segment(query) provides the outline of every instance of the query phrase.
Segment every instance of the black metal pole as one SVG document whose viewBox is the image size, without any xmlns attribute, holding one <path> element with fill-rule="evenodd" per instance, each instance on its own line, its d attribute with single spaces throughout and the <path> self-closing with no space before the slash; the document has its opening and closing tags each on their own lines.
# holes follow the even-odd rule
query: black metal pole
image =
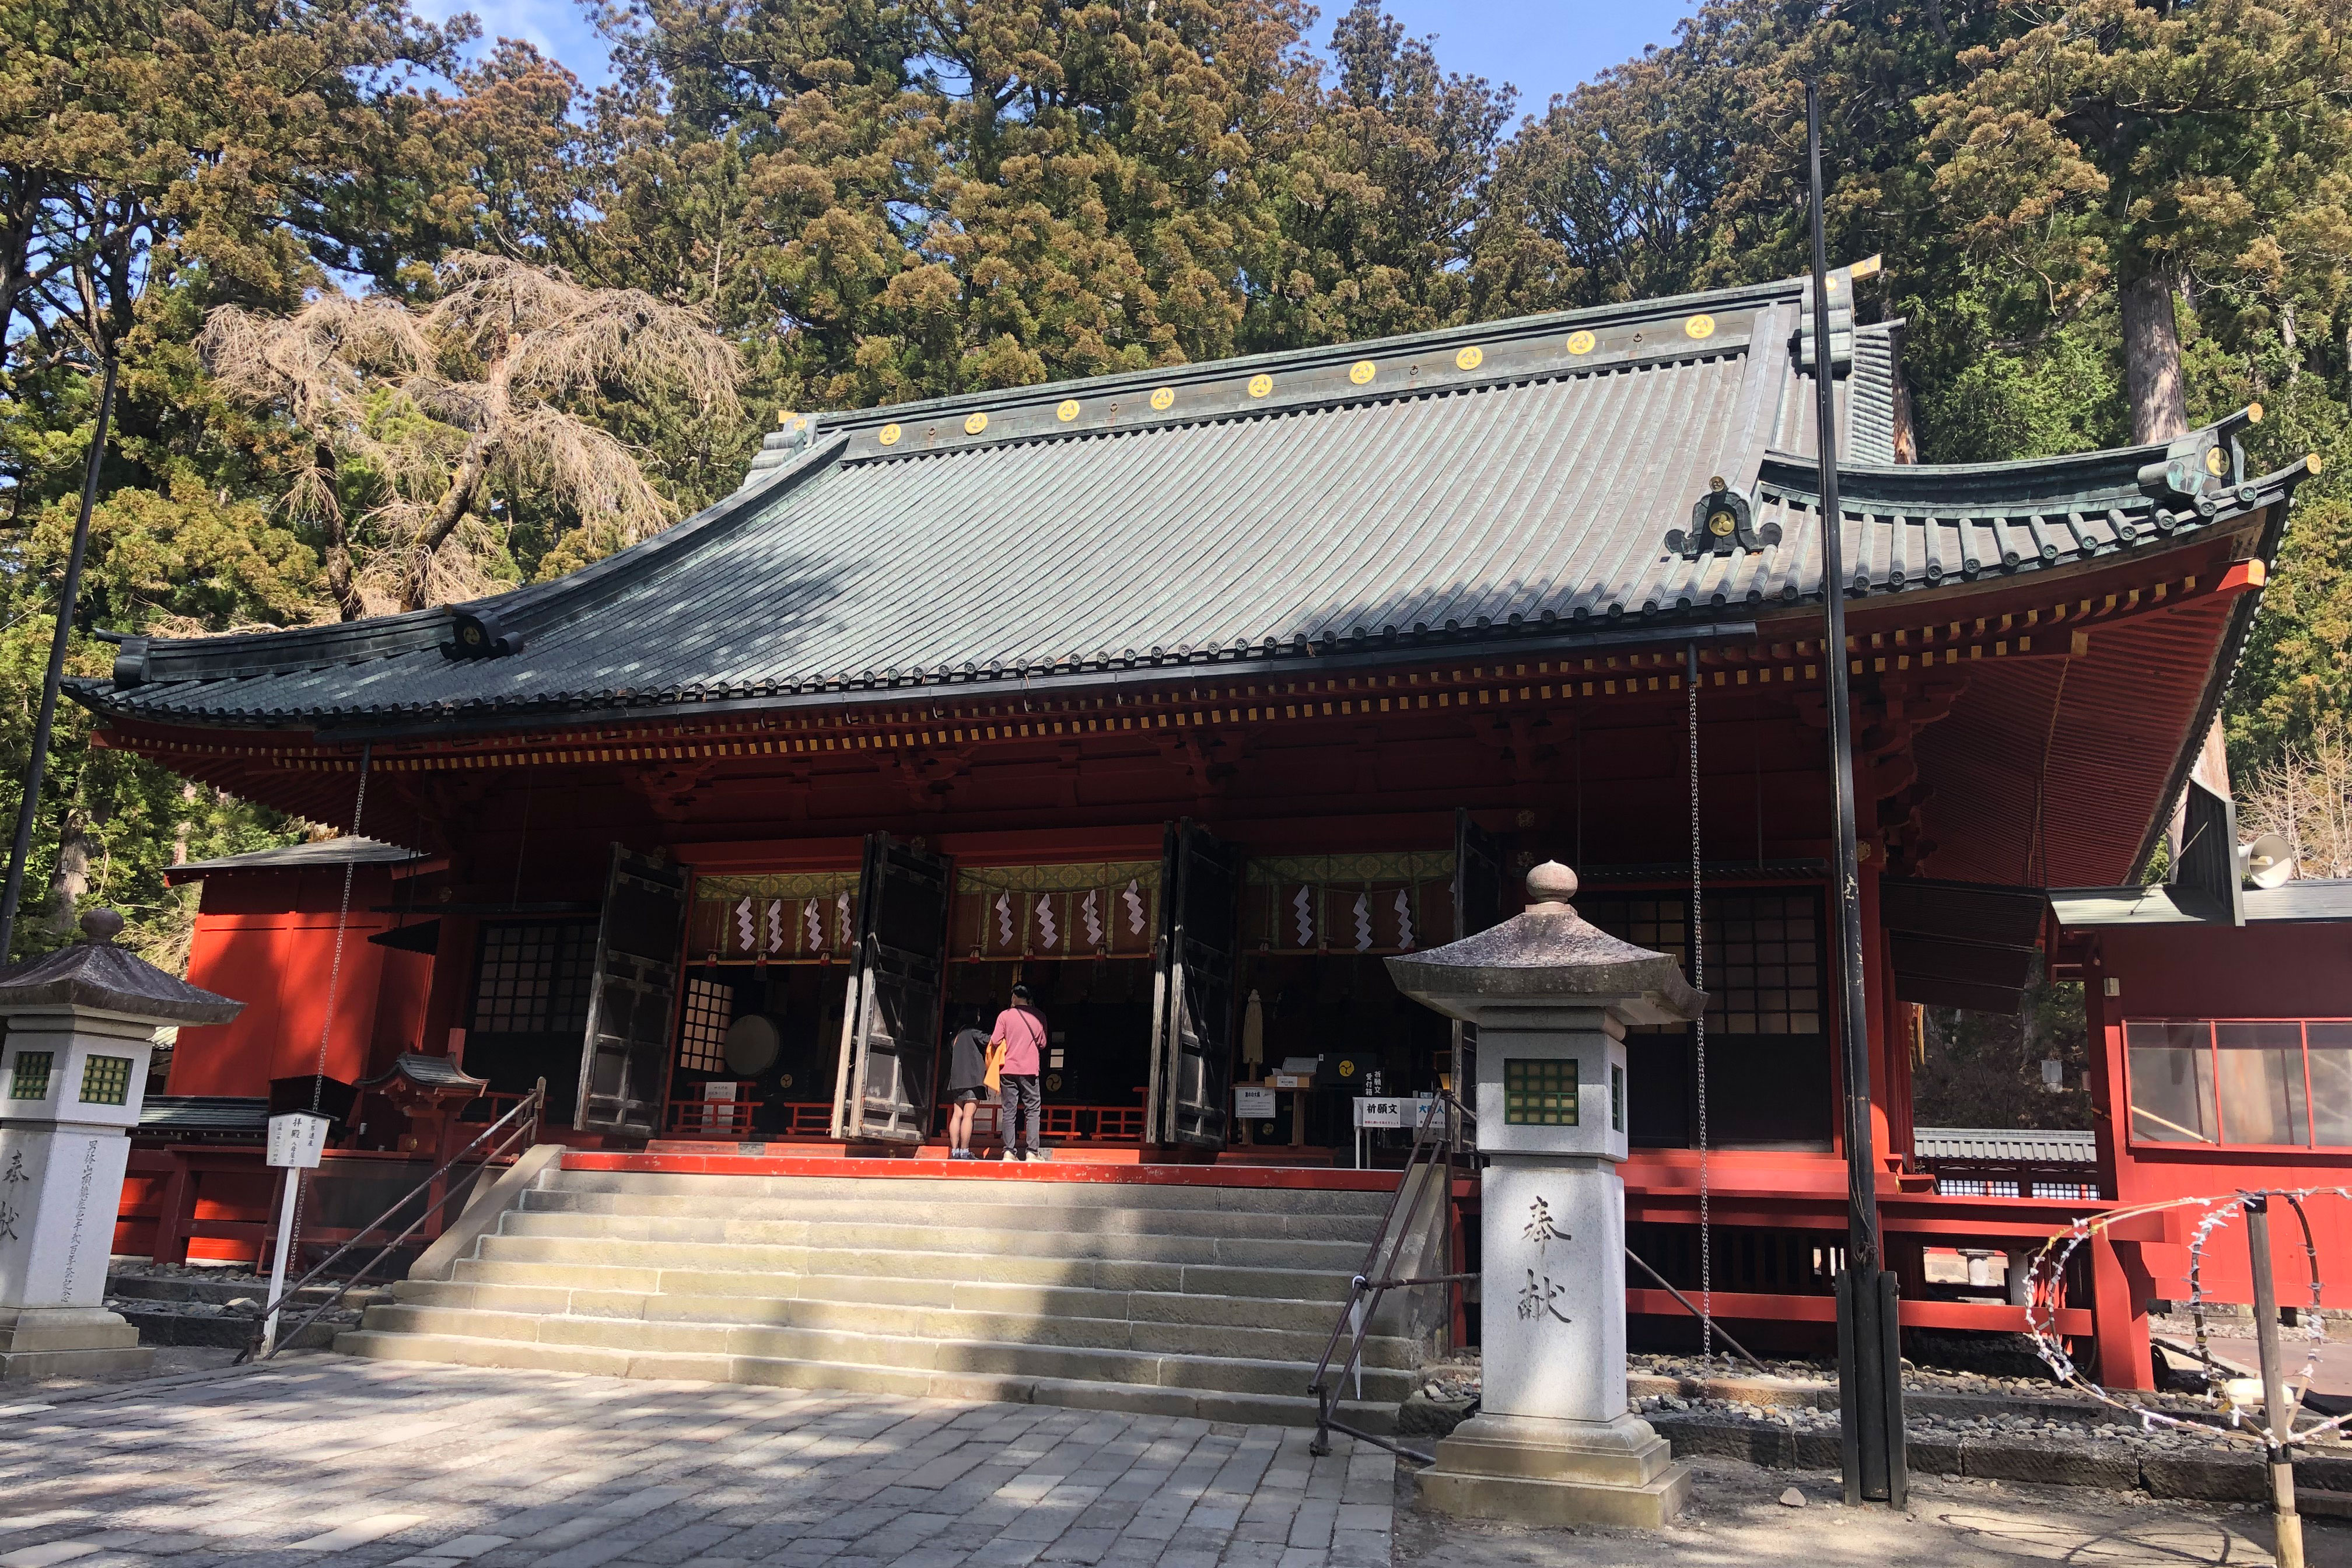
<svg viewBox="0 0 2352 1568">
<path fill-rule="evenodd" d="M 80 506 L 63 580 L 41 701 L 38 709 L 5 888 L 0 890 L 0 964 L 9 960 L 60 685 L 85 556 L 116 382 L 117 362 L 110 355 L 106 360 Z"/>
<path fill-rule="evenodd" d="M 1822 651 L 1836 829 L 1833 906 L 1839 979 L 1835 990 L 1842 1065 L 1843 1124 L 1849 1178 L 1848 1247 L 1839 1293 L 1842 1436 L 1848 1500 L 1903 1500 L 1899 1365 L 1884 1352 L 1895 1337 L 1885 1317 L 1889 1296 L 1882 1283 L 1880 1231 L 1875 1199 L 1875 1164 L 1859 881 L 1857 806 L 1854 784 L 1836 447 L 1836 415 L 1830 290 L 1840 283 L 1826 268 L 1819 83 L 1807 82 L 1807 100 L 1817 454 L 1825 629 Z"/>
</svg>

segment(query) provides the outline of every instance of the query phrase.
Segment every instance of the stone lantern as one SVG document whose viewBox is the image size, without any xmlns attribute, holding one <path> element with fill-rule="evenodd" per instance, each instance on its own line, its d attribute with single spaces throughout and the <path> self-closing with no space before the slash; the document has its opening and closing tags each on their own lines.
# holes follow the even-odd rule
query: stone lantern
<svg viewBox="0 0 2352 1568">
<path fill-rule="evenodd" d="M 0 1016 L 6 1029 L 0 1053 L 0 1378 L 100 1374 L 141 1369 L 153 1357 L 132 1326 L 102 1305 L 131 1131 L 139 1122 L 154 1032 L 160 1026 L 227 1023 L 245 1005 L 194 987 L 112 944 L 124 921 L 114 910 L 95 908 L 80 918 L 84 939 L 67 949 L 0 970 Z"/>
<path fill-rule="evenodd" d="M 1688 1498 L 1689 1476 L 1651 1426 L 1629 1409 L 1626 1389 L 1624 1193 L 1618 1168 L 1627 1156 L 1625 1026 L 1695 1019 L 1706 1006 L 1673 958 L 1619 941 L 1585 921 L 1570 904 L 1578 881 L 1568 867 L 1548 862 L 1528 873 L 1527 910 L 1502 924 L 1434 950 L 1387 960 L 1399 989 L 1439 1012 L 1477 1026 L 1475 1102 L 1477 1145 L 1488 1163 L 1482 1178 L 1482 1410 L 1438 1445 L 1435 1468 L 1418 1479 L 1422 1505 L 1437 1511 L 1542 1525 L 1589 1523 L 1657 1528 L 1675 1517 Z"/>
</svg>

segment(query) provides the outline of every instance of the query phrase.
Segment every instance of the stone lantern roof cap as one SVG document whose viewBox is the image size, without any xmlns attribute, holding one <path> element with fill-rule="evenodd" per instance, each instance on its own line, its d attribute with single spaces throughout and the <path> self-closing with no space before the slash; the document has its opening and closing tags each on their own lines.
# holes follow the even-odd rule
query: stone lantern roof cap
<svg viewBox="0 0 2352 1568">
<path fill-rule="evenodd" d="M 113 943 L 124 922 L 118 911 L 100 908 L 84 912 L 79 922 L 84 937 L 69 947 L 0 969 L 0 1015 L 43 1007 L 68 1006 L 149 1020 L 157 1024 L 205 1025 L 229 1022 L 242 1011 L 246 1004 L 203 990 L 164 972 Z"/>
<path fill-rule="evenodd" d="M 1386 960 L 1398 988 L 1450 1013 L 1449 1003 L 1536 1001 L 1588 1003 L 1619 1012 L 1631 1023 L 1663 1023 L 1693 1020 L 1704 1012 L 1707 997 L 1689 985 L 1676 959 L 1613 937 L 1585 921 L 1569 901 L 1578 888 L 1574 871 L 1555 861 L 1536 866 L 1528 875 L 1528 907 L 1521 913 L 1485 931 L 1434 949 Z"/>
</svg>

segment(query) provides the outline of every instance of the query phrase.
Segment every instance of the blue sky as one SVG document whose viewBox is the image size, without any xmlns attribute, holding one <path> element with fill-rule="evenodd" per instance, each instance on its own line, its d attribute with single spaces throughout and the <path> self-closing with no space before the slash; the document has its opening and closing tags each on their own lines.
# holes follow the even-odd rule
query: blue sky
<svg viewBox="0 0 2352 1568">
<path fill-rule="evenodd" d="M 1553 93 L 1564 91 L 1610 65 L 1638 53 L 1645 44 L 1670 42 L 1675 24 L 1695 6 L 1685 0 L 1573 0 L 1539 6 L 1526 0 L 1393 0 L 1388 8 L 1414 36 L 1437 35 L 1439 58 L 1448 70 L 1484 76 L 1518 87 L 1522 110 L 1539 110 Z M 420 0 L 417 10 L 437 18 L 467 9 L 480 18 L 487 37 L 520 37 L 555 57 L 592 84 L 605 77 L 603 45 L 570 0 Z M 1326 0 L 1318 39 L 1327 38 L 1330 21 L 1344 4 Z"/>
</svg>

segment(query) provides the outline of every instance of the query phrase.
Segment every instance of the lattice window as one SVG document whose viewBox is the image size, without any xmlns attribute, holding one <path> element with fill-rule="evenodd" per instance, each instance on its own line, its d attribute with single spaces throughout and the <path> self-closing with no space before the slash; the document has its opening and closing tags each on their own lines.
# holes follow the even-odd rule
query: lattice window
<svg viewBox="0 0 2352 1568">
<path fill-rule="evenodd" d="M 1593 925 L 1622 940 L 1665 954 L 1687 969 L 1687 899 L 1680 895 L 1624 897 L 1604 896 L 1580 901 L 1580 910 Z M 1684 1023 L 1629 1026 L 1629 1033 L 1655 1034 L 1682 1034 L 1688 1028 Z"/>
<path fill-rule="evenodd" d="M 1505 1121 L 1511 1125 L 1578 1126 L 1578 1063 L 1573 1059 L 1544 1058 L 1507 1058 L 1505 1065 Z"/>
<path fill-rule="evenodd" d="M 2100 1195 L 2097 1186 L 2091 1183 L 2036 1180 L 2032 1183 L 2032 1196 L 2038 1199 L 2078 1200 L 2095 1201 Z"/>
<path fill-rule="evenodd" d="M 733 994 L 730 986 L 700 978 L 688 979 L 679 1041 L 678 1066 L 685 1070 L 716 1073 L 725 1071 L 724 1041 L 732 1018 Z"/>
<path fill-rule="evenodd" d="M 486 1035 L 570 1034 L 584 1029 L 595 941 L 595 927 L 585 923 L 498 923 L 482 928 L 475 988 L 472 1030 Z"/>
<path fill-rule="evenodd" d="M 52 1052 L 19 1050 L 15 1058 L 10 1098 L 21 1100 L 44 1100 L 47 1097 L 54 1062 Z"/>
<path fill-rule="evenodd" d="M 127 1103 L 133 1062 L 131 1058 L 93 1055 L 86 1058 L 84 1076 L 79 1095 L 80 1103 L 120 1106 Z"/>
<path fill-rule="evenodd" d="M 1811 893 L 1762 893 L 1718 896 L 1708 900 L 1706 980 L 1710 1000 L 1708 1028 L 1734 1035 L 1817 1035 L 1822 1033 L 1819 922 L 1816 901 Z"/>
<path fill-rule="evenodd" d="M 1955 1177 L 1937 1177 L 1937 1191 L 1941 1195 L 1984 1197 L 2017 1197 L 2021 1195 L 2019 1183 L 2015 1181 Z"/>
</svg>

